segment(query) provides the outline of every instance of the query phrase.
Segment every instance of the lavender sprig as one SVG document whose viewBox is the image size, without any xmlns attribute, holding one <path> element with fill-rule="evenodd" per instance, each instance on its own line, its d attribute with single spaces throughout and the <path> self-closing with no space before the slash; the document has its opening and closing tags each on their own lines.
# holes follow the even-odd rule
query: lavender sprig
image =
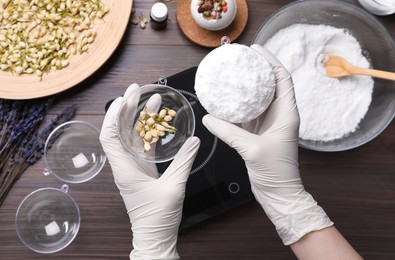
<svg viewBox="0 0 395 260">
<path fill-rule="evenodd" d="M 38 127 L 45 116 L 47 109 L 52 102 L 52 99 L 44 101 L 6 101 L 2 100 L 4 104 L 8 103 L 8 110 L 1 112 L 3 120 L 0 124 L 3 128 L 1 132 L 0 145 L 0 169 L 2 168 L 16 147 L 18 147 L 19 143 L 29 131 L 34 131 Z M 3 114 L 7 112 L 7 116 Z"/>
<path fill-rule="evenodd" d="M 0 178 L 0 206 L 1 206 L 11 188 L 16 181 L 28 167 L 33 164 L 41 158 L 43 154 L 46 139 L 55 127 L 73 118 L 77 108 L 75 104 L 67 107 L 58 115 L 40 132 L 38 132 L 41 123 L 45 118 L 47 110 L 52 103 L 53 99 L 34 101 L 13 101 L 0 99 Z"/>
<path fill-rule="evenodd" d="M 22 116 L 20 121 L 17 125 L 16 129 L 11 133 L 11 137 L 13 141 L 18 140 L 20 136 L 27 133 L 28 132 L 38 126 L 40 122 L 44 119 L 47 108 L 49 104 L 46 101 L 45 103 L 41 103 L 37 106 L 33 108 L 34 107 L 30 107 L 30 109 L 24 109 L 25 113 Z"/>
<path fill-rule="evenodd" d="M 23 147 L 19 150 L 22 152 L 22 157 L 28 165 L 35 163 L 39 159 L 40 159 L 43 153 L 45 142 L 47 138 L 54 128 L 63 123 L 68 121 L 74 117 L 77 108 L 75 104 L 70 106 L 66 107 L 64 111 L 53 119 L 52 119 L 50 124 L 45 127 L 37 136 L 37 134 Z"/>
</svg>

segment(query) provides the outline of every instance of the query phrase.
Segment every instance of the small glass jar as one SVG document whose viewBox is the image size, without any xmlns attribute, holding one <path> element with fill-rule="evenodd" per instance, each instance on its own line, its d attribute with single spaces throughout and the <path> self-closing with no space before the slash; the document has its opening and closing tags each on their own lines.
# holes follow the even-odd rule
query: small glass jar
<svg viewBox="0 0 395 260">
<path fill-rule="evenodd" d="M 386 15 L 390 15 L 394 13 L 395 13 L 395 0 L 358 0 L 359 2 L 366 10 L 375 15 L 385 16 Z"/>
<path fill-rule="evenodd" d="M 168 13 L 168 9 L 166 5 L 163 3 L 159 2 L 157 3 L 156 3 L 152 6 L 150 14 L 150 24 L 153 30 L 160 30 L 165 29 L 167 25 Z"/>
</svg>

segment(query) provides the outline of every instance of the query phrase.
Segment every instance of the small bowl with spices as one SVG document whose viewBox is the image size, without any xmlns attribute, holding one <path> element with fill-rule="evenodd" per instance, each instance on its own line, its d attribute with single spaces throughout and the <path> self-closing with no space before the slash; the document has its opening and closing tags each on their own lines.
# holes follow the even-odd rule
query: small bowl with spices
<svg viewBox="0 0 395 260">
<path fill-rule="evenodd" d="M 172 160 L 188 138 L 194 135 L 195 127 L 195 116 L 190 103 L 182 93 L 175 89 L 164 84 L 149 84 L 141 87 L 133 91 L 127 96 L 124 99 L 118 114 L 117 121 L 117 127 L 118 135 L 125 149 L 135 157 L 147 161 L 155 163 L 162 163 Z"/>
<path fill-rule="evenodd" d="M 236 0 L 191 0 L 191 12 L 194 20 L 198 25 L 207 30 L 212 31 L 218 31 L 226 28 L 232 23 L 236 16 L 237 10 Z"/>
</svg>

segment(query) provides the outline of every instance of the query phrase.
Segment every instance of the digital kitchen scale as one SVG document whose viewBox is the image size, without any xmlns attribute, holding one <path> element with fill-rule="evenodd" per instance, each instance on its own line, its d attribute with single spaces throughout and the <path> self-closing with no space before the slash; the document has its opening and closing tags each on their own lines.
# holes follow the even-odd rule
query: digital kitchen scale
<svg viewBox="0 0 395 260">
<path fill-rule="evenodd" d="M 183 212 L 183 216 L 180 227 L 180 231 L 250 201 L 254 198 L 251 190 L 246 168 L 244 162 L 238 153 L 209 132 L 202 123 L 202 118 L 207 112 L 200 104 L 194 90 L 195 74 L 198 67 L 193 67 L 167 78 L 167 85 L 180 91 L 189 101 L 195 113 L 196 123 L 195 136 L 199 137 L 201 141 L 201 145 L 193 165 L 190 176 L 187 183 Z M 157 164 L 159 172 L 164 172 L 170 162 Z M 111 102 L 106 103 L 106 111 Z"/>
</svg>

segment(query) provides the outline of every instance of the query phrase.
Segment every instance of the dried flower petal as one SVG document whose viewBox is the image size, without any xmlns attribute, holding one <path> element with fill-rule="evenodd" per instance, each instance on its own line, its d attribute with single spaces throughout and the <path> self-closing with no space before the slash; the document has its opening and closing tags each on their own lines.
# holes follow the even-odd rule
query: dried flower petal
<svg viewBox="0 0 395 260">
<path fill-rule="evenodd" d="M 165 121 L 169 122 L 174 118 L 168 114 L 169 112 L 175 116 L 177 113 L 173 110 L 166 108 L 160 110 L 159 114 L 155 113 L 148 113 L 145 107 L 140 113 L 138 122 L 136 123 L 135 130 L 143 140 L 144 146 L 145 151 L 149 151 L 151 148 L 151 144 L 158 142 L 159 138 L 165 136 L 166 132 L 169 133 L 174 133 L 177 129 Z M 149 145 L 148 147 L 147 142 Z"/>
<path fill-rule="evenodd" d="M 48 0 L 44 1 L 8 0 L 2 0 L 3 4 L 0 10 L 0 58 L 0 68 L 4 71 L 12 72 L 18 75 L 23 74 L 35 74 L 42 79 L 43 73 L 47 73 L 52 70 L 61 69 L 68 66 L 68 59 L 71 54 L 76 54 L 76 50 L 83 53 L 88 51 L 88 46 L 94 42 L 96 34 L 90 30 L 97 19 L 103 18 L 105 14 L 109 12 L 109 8 L 103 4 L 101 0 L 70 0 L 54 1 Z"/>
</svg>

